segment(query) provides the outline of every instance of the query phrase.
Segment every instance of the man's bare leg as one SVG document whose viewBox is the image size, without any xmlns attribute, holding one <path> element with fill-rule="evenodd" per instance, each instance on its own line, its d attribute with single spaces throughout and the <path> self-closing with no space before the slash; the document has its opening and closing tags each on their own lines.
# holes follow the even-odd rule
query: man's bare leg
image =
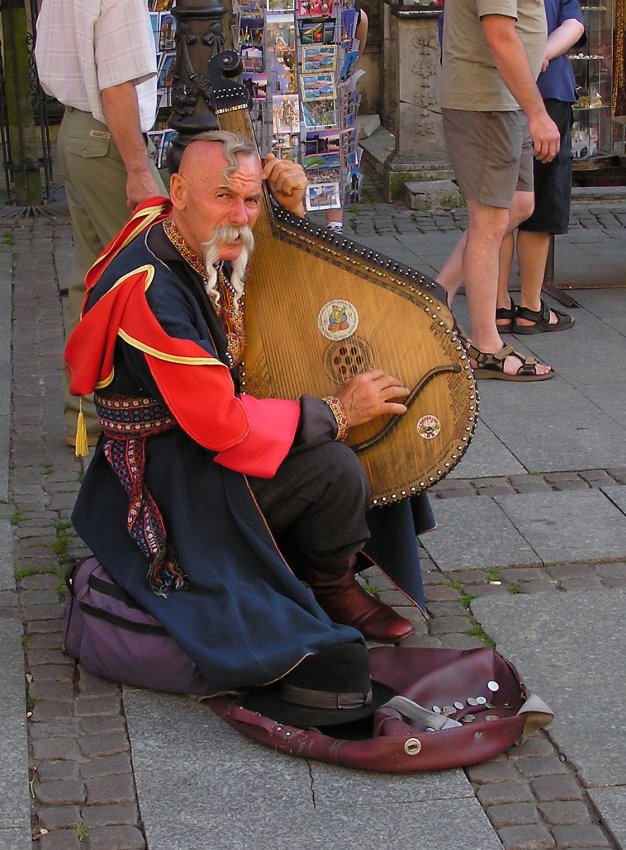
<svg viewBox="0 0 626 850">
<path fill-rule="evenodd" d="M 469 200 L 468 205 L 469 221 L 465 250 L 463 254 L 463 272 L 472 332 L 472 343 L 479 351 L 487 353 L 498 353 L 503 347 L 503 342 L 497 329 L 495 317 L 499 272 L 499 254 L 503 239 L 510 228 L 511 217 L 509 210 Z M 504 370 L 505 374 L 516 374 L 522 364 L 519 357 L 511 355 L 505 359 Z M 536 368 L 537 374 L 545 374 L 551 371 L 550 367 L 539 363 Z"/>
<path fill-rule="evenodd" d="M 541 307 L 541 294 L 550 244 L 550 234 L 530 231 L 519 231 L 518 236 L 518 258 L 520 271 L 521 287 L 520 305 L 533 311 L 539 311 Z M 534 322 L 520 317 L 516 320 L 520 326 L 532 326 Z M 549 323 L 554 324 L 558 323 L 558 317 L 551 309 Z"/>
<path fill-rule="evenodd" d="M 499 271 L 497 295 L 496 307 L 499 309 L 510 310 L 512 303 L 509 293 L 509 284 L 513 263 L 513 259 L 515 247 L 515 238 L 513 232 L 509 232 L 505 237 L 501 246 L 499 258 Z M 496 324 L 501 329 L 505 326 L 510 326 L 511 320 L 507 318 L 500 319 L 496 318 Z"/>
<path fill-rule="evenodd" d="M 435 279 L 447 290 L 450 305 L 463 280 L 463 256 L 467 239 L 467 232 L 464 232 L 456 244 L 452 252 Z M 534 193 L 517 190 L 514 194 L 508 214 L 507 233 L 511 233 L 518 225 L 532 214 L 534 203 Z M 504 269 L 499 278 L 497 307 L 510 307 L 510 300 L 508 294 L 508 278 L 512 262 L 512 248 L 503 241 L 503 245 L 500 262 L 508 263 L 509 272 L 504 279 Z"/>
<path fill-rule="evenodd" d="M 446 261 L 436 278 L 437 282 L 441 284 L 446 290 L 448 294 L 448 304 L 451 306 L 454 297 L 463 281 L 463 256 L 465 249 L 467 238 L 467 231 L 465 231 L 458 240 L 452 252 Z"/>
</svg>

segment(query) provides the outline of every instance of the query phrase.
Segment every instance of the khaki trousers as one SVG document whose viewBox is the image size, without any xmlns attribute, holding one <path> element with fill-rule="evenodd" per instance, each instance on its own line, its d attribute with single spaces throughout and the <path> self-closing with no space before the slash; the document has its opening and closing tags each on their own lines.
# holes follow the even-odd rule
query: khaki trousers
<svg viewBox="0 0 626 850">
<path fill-rule="evenodd" d="M 67 107 L 59 131 L 57 147 L 59 169 L 64 179 L 73 232 L 74 251 L 68 287 L 68 303 L 66 313 L 66 336 L 78 322 L 85 292 L 84 283 L 86 273 L 97 257 L 123 226 L 130 214 L 126 204 L 126 170 L 118 150 L 107 127 L 89 113 Z M 78 399 L 70 395 L 66 387 L 65 408 L 66 436 L 75 436 Z M 89 434 L 97 434 L 100 428 L 91 400 L 82 400 Z M 162 187 L 163 195 L 167 194 L 155 165 L 152 165 L 155 175 Z M 154 147 L 148 139 L 148 149 L 153 155 Z"/>
</svg>

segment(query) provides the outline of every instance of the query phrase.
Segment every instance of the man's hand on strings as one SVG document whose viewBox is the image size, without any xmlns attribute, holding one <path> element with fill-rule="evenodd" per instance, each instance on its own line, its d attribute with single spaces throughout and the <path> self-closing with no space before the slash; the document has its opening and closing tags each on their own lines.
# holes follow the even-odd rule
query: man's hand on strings
<svg viewBox="0 0 626 850">
<path fill-rule="evenodd" d="M 402 402 L 410 395 L 410 389 L 402 385 L 400 380 L 387 374 L 382 370 L 371 370 L 360 374 L 342 384 L 335 390 L 335 394 L 342 404 L 350 426 L 356 426 L 367 422 L 381 415 L 401 415 L 407 412 L 407 408 Z"/>
</svg>

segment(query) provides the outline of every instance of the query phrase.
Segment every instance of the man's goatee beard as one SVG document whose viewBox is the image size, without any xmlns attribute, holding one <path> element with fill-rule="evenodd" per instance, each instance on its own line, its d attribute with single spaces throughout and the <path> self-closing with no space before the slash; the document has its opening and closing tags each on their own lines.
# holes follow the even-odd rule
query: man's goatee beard
<svg viewBox="0 0 626 850">
<path fill-rule="evenodd" d="M 249 227 L 222 226 L 215 230 L 210 240 L 202 244 L 207 275 L 207 291 L 211 300 L 217 308 L 220 304 L 220 293 L 217 284 L 217 267 L 220 263 L 219 250 L 221 244 L 233 242 L 239 238 L 241 245 L 240 255 L 232 263 L 230 282 L 235 294 L 235 305 L 237 307 L 244 291 L 245 273 L 249 258 L 254 247 L 254 239 L 252 231 Z"/>
</svg>

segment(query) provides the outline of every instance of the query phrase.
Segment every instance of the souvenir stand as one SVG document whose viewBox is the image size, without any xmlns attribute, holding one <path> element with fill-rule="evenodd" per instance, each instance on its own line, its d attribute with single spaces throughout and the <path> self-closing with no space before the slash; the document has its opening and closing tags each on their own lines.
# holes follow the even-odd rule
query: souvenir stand
<svg viewBox="0 0 626 850">
<path fill-rule="evenodd" d="M 271 151 L 278 157 L 300 161 L 306 171 L 309 184 L 306 199 L 308 210 L 324 210 L 348 205 L 358 200 L 361 182 L 356 122 L 359 97 L 356 86 L 360 72 L 353 72 L 359 55 L 355 32 L 358 13 L 352 0 L 233 0 L 233 42 L 242 58 L 244 83 L 249 87 L 253 101 L 252 119 L 257 141 L 262 155 Z"/>
<path fill-rule="evenodd" d="M 165 168 L 167 152 L 172 140 L 176 135 L 176 131 L 167 128 L 167 122 L 171 112 L 172 102 L 172 87 L 174 66 L 176 53 L 175 48 L 176 19 L 172 11 L 176 0 L 148 0 L 148 7 L 154 36 L 157 59 L 158 78 L 157 87 L 157 118 L 154 129 L 148 134 L 152 140 L 157 150 L 156 163 L 158 168 Z"/>
</svg>

